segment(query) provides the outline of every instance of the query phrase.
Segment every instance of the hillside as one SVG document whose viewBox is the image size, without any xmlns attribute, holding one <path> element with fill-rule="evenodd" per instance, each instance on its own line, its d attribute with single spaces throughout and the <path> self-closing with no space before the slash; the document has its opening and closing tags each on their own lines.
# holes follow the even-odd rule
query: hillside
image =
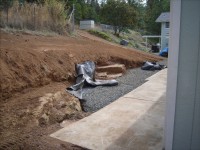
<svg viewBox="0 0 200 150">
<path fill-rule="evenodd" d="M 66 37 L 62 36 L 50 37 L 30 35 L 20 34 L 22 33 L 14 34 L 10 34 L 2 32 L 1 39 L 1 67 L 2 71 L 1 82 L 3 99 L 9 97 L 15 92 L 19 92 L 26 88 L 32 87 L 36 87 L 48 84 L 52 82 L 56 82 L 72 80 L 74 73 L 74 68 L 75 64 L 88 60 L 92 60 L 98 65 L 105 65 L 111 63 L 120 63 L 125 64 L 126 68 L 131 68 L 140 66 L 145 60 L 155 61 L 161 58 L 136 50 L 131 49 L 117 45 L 111 44 L 91 35 L 87 34 L 82 31 L 79 37 Z"/>
<path fill-rule="evenodd" d="M 128 68 L 133 68 L 141 66 L 144 61 L 160 61 L 162 58 L 137 50 L 110 43 L 87 33 L 88 32 L 81 31 L 75 37 L 55 36 L 32 35 L 25 33 L 9 33 L 1 30 L 0 58 L 1 70 L 0 83 L 1 87 L 0 91 L 1 97 L 0 113 L 1 112 L 0 130 L 1 134 L 0 139 L 0 149 L 20 149 L 24 148 L 39 149 L 81 149 L 78 147 L 48 138 L 48 135 L 52 132 L 60 128 L 59 123 L 66 119 L 79 119 L 88 115 L 88 114 L 81 111 L 79 100 L 65 92 L 65 88 L 74 83 L 75 77 L 75 64 L 88 60 L 91 60 L 95 62 L 97 66 L 119 63 L 124 64 Z"/>
<path fill-rule="evenodd" d="M 96 26 L 95 29 L 89 30 L 88 32 L 93 35 L 97 36 L 111 42 L 119 45 L 121 41 L 121 40 L 125 40 L 129 42 L 127 46 L 131 48 L 133 48 L 144 51 L 147 51 L 145 42 L 140 33 L 133 30 L 128 29 L 125 31 L 119 34 L 121 35 L 118 36 L 114 35 L 113 30 L 102 29 L 101 27 Z M 149 48 L 148 49 L 149 51 Z"/>
</svg>

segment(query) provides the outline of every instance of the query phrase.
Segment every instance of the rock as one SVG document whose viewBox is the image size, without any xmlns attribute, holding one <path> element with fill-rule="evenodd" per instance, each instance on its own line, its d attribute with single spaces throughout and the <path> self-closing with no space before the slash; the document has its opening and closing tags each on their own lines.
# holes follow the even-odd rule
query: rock
<svg viewBox="0 0 200 150">
<path fill-rule="evenodd" d="M 69 54 L 69 57 L 72 58 L 75 56 L 73 54 Z"/>
<path fill-rule="evenodd" d="M 61 111 L 55 108 L 52 108 L 50 111 L 50 123 L 53 123 L 58 122 L 59 123 L 63 121 L 65 117 L 65 113 L 64 113 Z"/>
<path fill-rule="evenodd" d="M 39 117 L 38 123 L 39 121 L 39 126 L 43 126 L 48 124 L 49 122 L 49 117 L 45 112 L 41 117 L 40 119 Z"/>
<path fill-rule="evenodd" d="M 81 104 L 80 106 L 80 101 L 76 98 L 70 95 L 65 91 L 60 91 L 53 94 L 54 93 L 49 93 L 45 95 L 46 96 L 40 98 L 41 105 L 37 108 L 36 107 L 35 115 L 39 117 L 38 122 L 39 126 L 41 126 L 58 122 L 60 123 L 61 122 L 67 117 L 65 116 L 70 116 L 78 113 L 82 111 Z"/>
</svg>

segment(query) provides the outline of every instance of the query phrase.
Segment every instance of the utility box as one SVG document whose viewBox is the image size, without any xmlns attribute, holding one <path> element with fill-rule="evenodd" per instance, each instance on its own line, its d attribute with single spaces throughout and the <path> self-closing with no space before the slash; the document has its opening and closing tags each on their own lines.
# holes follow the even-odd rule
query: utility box
<svg viewBox="0 0 200 150">
<path fill-rule="evenodd" d="M 80 21 L 80 29 L 86 29 L 84 30 L 93 29 L 95 26 L 94 20 L 83 20 L 85 21 Z"/>
</svg>

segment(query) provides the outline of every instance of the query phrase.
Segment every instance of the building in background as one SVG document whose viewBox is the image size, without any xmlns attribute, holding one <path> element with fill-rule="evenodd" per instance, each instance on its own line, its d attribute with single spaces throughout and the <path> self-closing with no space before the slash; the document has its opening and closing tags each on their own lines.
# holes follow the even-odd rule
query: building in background
<svg viewBox="0 0 200 150">
<path fill-rule="evenodd" d="M 161 50 L 162 50 L 167 47 L 168 47 L 169 43 L 169 36 L 170 20 L 170 13 L 168 12 L 164 12 L 156 19 L 156 23 L 157 22 L 161 23 Z"/>
<path fill-rule="evenodd" d="M 91 29 L 95 28 L 95 25 L 94 20 L 82 20 L 84 21 L 80 21 L 80 29 L 88 30 Z"/>
</svg>

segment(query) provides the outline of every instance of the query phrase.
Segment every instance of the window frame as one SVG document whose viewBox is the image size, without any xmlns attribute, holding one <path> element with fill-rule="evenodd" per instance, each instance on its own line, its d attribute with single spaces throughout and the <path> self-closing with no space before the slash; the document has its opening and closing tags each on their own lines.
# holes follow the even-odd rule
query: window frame
<svg viewBox="0 0 200 150">
<path fill-rule="evenodd" d="M 169 29 L 170 27 L 170 22 L 165 22 L 165 28 Z"/>
</svg>

